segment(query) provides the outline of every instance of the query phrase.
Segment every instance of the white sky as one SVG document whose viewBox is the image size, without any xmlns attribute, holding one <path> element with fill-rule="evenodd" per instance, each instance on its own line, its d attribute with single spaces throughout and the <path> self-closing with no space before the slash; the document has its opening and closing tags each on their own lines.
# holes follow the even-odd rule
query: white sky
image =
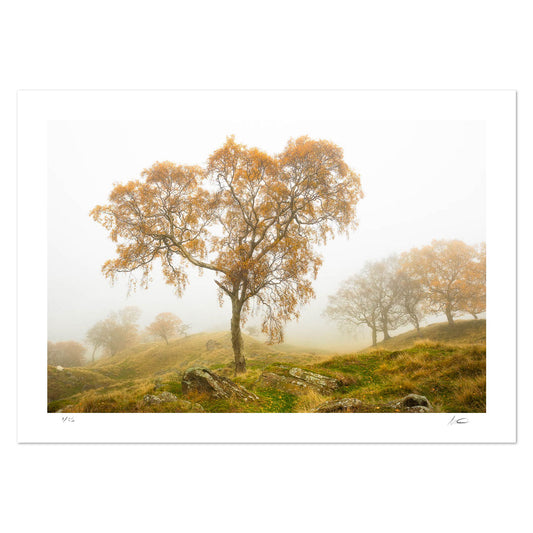
<svg viewBox="0 0 533 533">
<path fill-rule="evenodd" d="M 176 297 L 171 286 L 165 284 L 157 268 L 153 272 L 154 281 L 149 288 L 127 296 L 127 283 L 125 277 L 112 287 L 101 273 L 101 265 L 114 255 L 114 246 L 104 229 L 89 217 L 89 211 L 97 204 L 105 203 L 114 183 L 138 178 L 141 171 L 155 162 L 168 160 L 181 164 L 204 164 L 208 156 L 223 144 L 227 135 L 235 134 L 237 141 L 273 153 L 281 151 L 289 138 L 303 135 L 330 140 L 343 148 L 346 162 L 360 174 L 365 197 L 358 206 L 360 227 L 348 240 L 338 237 L 323 249 L 324 263 L 314 284 L 317 298 L 302 309 L 300 321 L 287 325 L 286 341 L 324 348 L 347 349 L 367 343 L 370 337 L 362 336 L 357 339 L 340 333 L 335 325 L 321 316 L 329 295 L 335 292 L 340 282 L 358 271 L 365 262 L 428 243 L 433 239 L 458 238 L 472 244 L 485 240 L 485 163 L 483 122 L 435 121 L 336 121 L 78 121 L 49 122 L 48 159 L 48 331 L 50 341 L 83 340 L 87 330 L 111 311 L 132 304 L 142 309 L 141 324 L 147 326 L 159 312 L 173 312 L 191 325 L 191 333 L 209 330 L 229 330 L 230 310 L 228 303 L 219 309 L 214 282 L 207 271 L 199 278 L 196 269 L 190 268 L 190 284 L 181 300 Z"/>
</svg>

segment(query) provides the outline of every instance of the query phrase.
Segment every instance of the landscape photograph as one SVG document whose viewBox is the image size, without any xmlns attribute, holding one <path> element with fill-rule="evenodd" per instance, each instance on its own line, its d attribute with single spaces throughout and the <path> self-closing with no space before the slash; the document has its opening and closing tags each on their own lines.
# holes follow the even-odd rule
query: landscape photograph
<svg viewBox="0 0 533 533">
<path fill-rule="evenodd" d="M 322 413 L 486 413 L 486 313 L 485 134 L 483 121 L 290 120 L 76 121 L 48 122 L 48 290 L 47 413 L 308 413 L 319 418 Z"/>
</svg>

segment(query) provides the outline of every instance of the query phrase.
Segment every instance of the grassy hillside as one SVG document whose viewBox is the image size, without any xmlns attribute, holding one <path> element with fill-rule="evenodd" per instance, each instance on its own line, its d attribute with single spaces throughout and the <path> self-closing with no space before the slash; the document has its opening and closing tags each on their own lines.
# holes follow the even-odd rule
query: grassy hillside
<svg viewBox="0 0 533 533">
<path fill-rule="evenodd" d="M 230 332 L 216 332 L 214 333 L 202 333 L 171 341 L 168 345 L 161 343 L 141 344 L 110 357 L 103 358 L 83 368 L 92 369 L 114 379 L 127 379 L 144 377 L 170 370 L 184 370 L 192 366 L 229 365 L 233 360 Z M 244 352 L 248 360 L 257 362 L 264 361 L 274 358 L 280 362 L 289 362 L 295 364 L 311 364 L 324 359 L 326 352 L 319 350 L 311 352 L 306 352 L 299 348 L 284 344 L 272 346 L 258 340 L 250 336 L 243 335 Z"/>
<path fill-rule="evenodd" d="M 419 333 L 414 329 L 405 333 L 397 335 L 388 340 L 378 343 L 378 347 L 383 349 L 396 350 L 403 349 L 413 345 L 417 342 L 425 339 L 436 342 L 459 344 L 485 344 L 486 340 L 486 323 L 485 319 L 480 319 L 476 320 L 458 320 L 453 327 L 449 327 L 448 322 L 432 324 L 421 328 Z M 368 348 L 362 351 L 372 350 Z"/>
<path fill-rule="evenodd" d="M 485 412 L 485 320 L 460 321 L 453 329 L 444 324 L 435 324 L 422 329 L 419 335 L 415 331 L 402 334 L 372 349 L 357 353 L 333 357 L 320 353 L 312 353 L 290 346 L 269 346 L 251 337 L 245 337 L 248 370 L 244 375 L 233 376 L 231 343 L 228 333 L 197 334 L 168 344 L 142 344 L 111 357 L 102 359 L 84 368 L 60 370 L 49 368 L 49 411 L 88 412 L 188 412 L 187 401 L 147 406 L 143 399 L 146 394 L 159 394 L 165 391 L 200 404 L 206 412 L 308 412 L 323 402 L 335 398 L 357 398 L 365 402 L 365 410 L 371 412 L 394 411 L 389 403 L 410 393 L 422 394 L 427 397 L 437 412 Z M 184 398 L 181 388 L 181 379 L 184 371 L 191 366 L 205 366 L 237 382 L 259 396 L 259 401 L 246 403 L 235 400 L 215 400 L 205 397 Z M 263 372 L 282 373 L 295 366 L 338 379 L 342 384 L 339 389 L 328 394 L 310 390 L 293 390 L 267 385 L 261 378 Z"/>
</svg>

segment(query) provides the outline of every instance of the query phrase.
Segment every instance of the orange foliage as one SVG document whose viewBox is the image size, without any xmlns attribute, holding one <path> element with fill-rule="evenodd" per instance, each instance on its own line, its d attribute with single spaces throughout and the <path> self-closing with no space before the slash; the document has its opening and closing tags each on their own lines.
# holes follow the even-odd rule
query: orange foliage
<svg viewBox="0 0 533 533">
<path fill-rule="evenodd" d="M 234 320 L 245 321 L 247 313 L 260 307 L 264 311 L 262 329 L 273 343 L 283 341 L 283 323 L 298 316 L 298 308 L 314 296 L 311 281 L 317 274 L 322 261 L 312 245 L 324 243 L 338 232 L 345 232 L 356 227 L 356 206 L 362 195 L 359 176 L 344 163 L 342 149 L 331 142 L 303 137 L 289 141 L 284 151 L 274 156 L 237 143 L 233 137 L 228 137 L 225 144 L 210 156 L 206 168 L 177 165 L 170 162 L 156 163 L 140 175 L 145 179 L 114 186 L 107 205 L 95 207 L 90 214 L 109 231 L 111 239 L 117 243 L 117 257 L 104 263 L 103 272 L 112 279 L 117 273 L 141 271 L 140 283 L 146 287 L 154 260 L 160 260 L 165 278 L 181 294 L 187 284 L 186 265 L 192 265 L 214 271 L 220 297 L 227 296 L 231 298 Z M 133 288 L 136 280 L 131 278 Z"/>
<path fill-rule="evenodd" d="M 172 313 L 168 312 L 158 314 L 153 322 L 147 327 L 147 331 L 154 336 L 162 338 L 167 344 L 169 339 L 173 336 L 182 334 L 182 320 Z"/>
<path fill-rule="evenodd" d="M 453 324 L 453 316 L 459 312 L 469 312 L 475 316 L 485 310 L 486 291 L 485 285 L 486 256 L 484 243 L 477 246 L 471 246 L 459 240 L 434 240 L 431 244 L 419 249 L 415 248 L 402 256 L 402 268 L 411 278 L 421 282 L 427 295 L 426 305 L 429 312 L 440 312 L 445 313 L 450 324 Z"/>
</svg>

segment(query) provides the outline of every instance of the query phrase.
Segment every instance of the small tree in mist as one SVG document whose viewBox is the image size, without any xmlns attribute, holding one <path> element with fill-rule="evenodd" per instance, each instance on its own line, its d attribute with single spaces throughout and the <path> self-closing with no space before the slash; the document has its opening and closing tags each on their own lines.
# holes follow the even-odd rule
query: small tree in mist
<svg viewBox="0 0 533 533">
<path fill-rule="evenodd" d="M 90 328 L 86 335 L 86 340 L 93 348 L 91 357 L 91 361 L 94 362 L 95 358 L 95 352 L 100 348 L 105 346 L 106 344 L 107 327 L 105 321 L 100 321 Z"/>
<path fill-rule="evenodd" d="M 157 163 L 140 173 L 143 179 L 115 186 L 110 195 L 108 204 L 92 209 L 92 216 L 108 230 L 112 240 L 117 242 L 117 257 L 104 263 L 103 272 L 113 280 L 118 273 L 141 272 L 141 285 L 148 286 L 150 269 L 156 260 L 161 262 L 163 274 L 180 296 L 187 285 L 186 265 L 215 272 L 220 304 L 226 296 L 231 302 L 231 334 L 236 373 L 245 372 L 246 366 L 242 346 L 241 326 L 251 312 L 260 309 L 264 312 L 261 328 L 271 342 L 282 342 L 284 323 L 299 316 L 299 307 L 314 297 L 311 280 L 315 278 L 322 261 L 314 246 L 356 226 L 356 206 L 362 195 L 359 177 L 344 161 L 342 149 L 331 142 L 303 137 L 290 141 L 280 154 L 271 156 L 255 148 L 248 148 L 229 137 L 224 145 L 210 156 L 206 168 L 176 165 L 170 162 Z M 131 286 L 135 288 L 135 279 L 130 276 Z"/>
<path fill-rule="evenodd" d="M 169 339 L 173 337 L 185 335 L 189 326 L 182 323 L 181 319 L 172 313 L 167 312 L 158 314 L 153 322 L 147 327 L 147 331 L 152 335 L 163 339 L 168 344 Z"/>
<path fill-rule="evenodd" d="M 73 341 L 66 341 L 54 343 L 49 341 L 48 344 L 48 364 L 56 366 L 59 365 L 65 367 L 73 367 L 82 366 L 86 363 L 84 355 L 87 349 L 80 343 Z"/>
<path fill-rule="evenodd" d="M 405 272 L 401 271 L 397 274 L 396 282 L 398 287 L 398 305 L 409 323 L 410 322 L 416 329 L 418 333 L 420 330 L 420 325 L 421 321 L 424 316 L 423 304 L 425 296 L 423 286 L 419 280 L 411 279 Z"/>
<path fill-rule="evenodd" d="M 366 263 L 362 271 L 361 275 L 364 279 L 373 300 L 377 303 L 378 319 L 378 329 L 382 331 L 384 340 L 390 339 L 390 332 L 396 329 L 400 326 L 405 323 L 405 314 L 400 303 L 400 295 L 401 289 L 398 276 L 398 260 L 396 256 L 391 256 L 383 260 Z"/>
<path fill-rule="evenodd" d="M 377 344 L 377 334 L 380 320 L 379 303 L 367 280 L 364 276 L 358 275 L 345 280 L 335 294 L 329 297 L 329 305 L 325 311 L 325 315 L 337 323 L 340 329 L 349 333 L 354 333 L 362 326 L 366 326 L 371 329 L 373 347 Z"/>
<path fill-rule="evenodd" d="M 431 244 L 420 248 L 415 248 L 404 254 L 401 259 L 402 269 L 408 277 L 421 283 L 426 297 L 424 303 L 428 312 L 435 313 L 444 313 L 450 326 L 454 326 L 454 317 L 459 313 L 467 311 L 475 315 L 485 309 L 485 245 L 471 246 L 459 240 L 434 240 Z"/>
<path fill-rule="evenodd" d="M 92 327 L 87 334 L 87 338 L 94 348 L 99 347 L 103 347 L 111 356 L 122 350 L 132 345 L 136 342 L 138 335 L 138 327 L 137 322 L 140 316 L 141 312 L 137 307 L 130 306 L 118 312 L 112 312 L 106 319 L 99 322 Z M 93 361 L 94 359 L 94 350 L 93 352 Z"/>
</svg>

